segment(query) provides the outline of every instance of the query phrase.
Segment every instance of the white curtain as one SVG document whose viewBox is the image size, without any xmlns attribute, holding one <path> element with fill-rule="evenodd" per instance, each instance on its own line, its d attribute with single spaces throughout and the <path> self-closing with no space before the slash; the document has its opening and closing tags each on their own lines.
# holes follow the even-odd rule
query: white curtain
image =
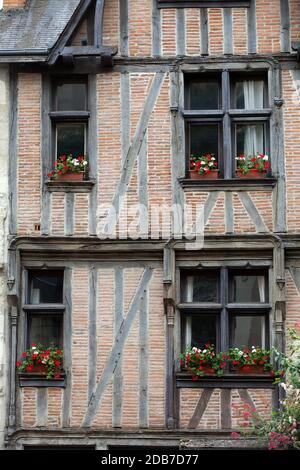
<svg viewBox="0 0 300 470">
<path fill-rule="evenodd" d="M 186 298 L 186 302 L 193 302 L 193 298 L 194 284 L 194 277 L 192 276 L 188 276 L 187 279 L 187 283 Z"/>
<path fill-rule="evenodd" d="M 244 152 L 247 156 L 256 154 L 257 153 L 264 153 L 264 130 L 263 125 L 250 124 L 245 130 L 244 143 Z M 243 86 L 245 109 L 262 109 L 264 104 L 264 82 L 256 80 L 257 81 L 244 81 Z"/>
<path fill-rule="evenodd" d="M 264 276 L 257 276 L 257 280 L 258 284 L 259 294 L 260 302 L 265 302 L 265 280 Z"/>
</svg>

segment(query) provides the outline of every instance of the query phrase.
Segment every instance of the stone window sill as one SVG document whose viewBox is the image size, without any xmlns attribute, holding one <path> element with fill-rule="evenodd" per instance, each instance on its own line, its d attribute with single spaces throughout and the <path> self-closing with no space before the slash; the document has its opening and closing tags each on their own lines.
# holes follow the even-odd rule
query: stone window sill
<svg viewBox="0 0 300 470">
<path fill-rule="evenodd" d="M 92 189 L 95 184 L 95 180 L 90 179 L 92 180 L 84 180 L 79 182 L 75 181 L 66 182 L 54 181 L 49 180 L 45 182 L 46 187 L 49 192 L 82 192 L 86 193 L 91 192 Z"/>
<path fill-rule="evenodd" d="M 57 379 L 48 379 L 40 374 L 34 373 L 26 373 L 20 372 L 22 373 L 18 373 L 19 379 L 19 383 L 20 387 L 36 387 L 41 388 L 39 387 L 58 388 L 66 388 L 66 377 L 65 373 L 61 373 L 61 378 Z"/>
<path fill-rule="evenodd" d="M 230 191 L 241 190 L 250 191 L 248 190 L 262 191 L 274 188 L 277 181 L 278 180 L 274 178 L 254 179 L 248 179 L 244 178 L 240 179 L 236 178 L 228 179 L 202 180 L 197 180 L 186 178 L 179 178 L 178 180 L 180 184 L 184 190 L 194 190 L 198 191 L 209 190 L 225 190 Z"/>
</svg>

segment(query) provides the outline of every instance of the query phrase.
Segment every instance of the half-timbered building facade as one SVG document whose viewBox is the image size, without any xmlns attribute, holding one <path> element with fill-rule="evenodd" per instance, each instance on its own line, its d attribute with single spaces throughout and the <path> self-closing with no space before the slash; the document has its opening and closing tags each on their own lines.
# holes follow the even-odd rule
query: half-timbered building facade
<svg viewBox="0 0 300 470">
<path fill-rule="evenodd" d="M 210 341 L 222 352 L 235 345 L 285 348 L 285 328 L 299 320 L 300 280 L 300 90 L 300 0 L 63 0 L 4 0 L 4 9 L 0 14 L 0 61 L 10 66 L 9 235 L 8 261 L 9 349 L 10 370 L 7 386 L 7 417 L 6 446 L 19 449 L 35 446 L 91 446 L 100 450 L 121 446 L 215 447 L 256 445 L 251 440 L 233 441 L 230 433 L 241 424 L 235 406 L 244 401 L 266 416 L 279 404 L 278 389 L 269 375 L 248 376 L 226 369 L 223 377 L 208 377 L 195 381 L 180 365 L 179 356 L 189 343 L 200 348 Z M 64 350 L 62 377 L 48 380 L 35 373 L 16 373 L 15 362 L 31 343 L 53 341 Z M 48 176 L 58 155 L 86 155 L 90 166 L 82 182 L 53 180 Z M 258 152 L 269 156 L 269 167 L 263 178 L 242 178 L 236 170 L 236 155 Z M 218 178 L 193 179 L 190 172 L 190 156 L 197 153 L 214 154 L 219 168 Z M 190 228 L 199 225 L 196 236 Z"/>
</svg>

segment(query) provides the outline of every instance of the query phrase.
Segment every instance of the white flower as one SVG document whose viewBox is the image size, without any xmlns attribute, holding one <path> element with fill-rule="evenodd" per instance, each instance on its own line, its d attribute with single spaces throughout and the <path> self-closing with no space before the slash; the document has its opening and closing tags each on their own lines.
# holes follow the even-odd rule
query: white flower
<svg viewBox="0 0 300 470">
<path fill-rule="evenodd" d="M 268 161 L 269 158 L 268 155 L 264 155 L 263 160 Z"/>
<path fill-rule="evenodd" d="M 85 167 L 88 163 L 87 161 L 86 161 L 84 161 L 82 162 Z"/>
<path fill-rule="evenodd" d="M 201 352 L 206 353 L 208 351 L 205 349 Z"/>
<path fill-rule="evenodd" d="M 34 350 L 37 348 L 34 346 L 33 345 L 31 349 Z"/>
<path fill-rule="evenodd" d="M 239 356 L 243 356 L 244 355 L 243 351 L 238 350 L 238 352 Z"/>
<path fill-rule="evenodd" d="M 78 166 L 80 164 L 78 160 L 77 159 L 73 159 L 72 162 L 74 166 Z"/>
<path fill-rule="evenodd" d="M 214 157 L 212 157 L 211 160 L 214 161 L 217 159 Z"/>
<path fill-rule="evenodd" d="M 209 166 L 213 166 L 213 162 L 209 162 L 208 164 Z"/>
<path fill-rule="evenodd" d="M 206 162 L 204 161 L 199 162 L 202 164 L 200 165 L 206 165 Z"/>
</svg>

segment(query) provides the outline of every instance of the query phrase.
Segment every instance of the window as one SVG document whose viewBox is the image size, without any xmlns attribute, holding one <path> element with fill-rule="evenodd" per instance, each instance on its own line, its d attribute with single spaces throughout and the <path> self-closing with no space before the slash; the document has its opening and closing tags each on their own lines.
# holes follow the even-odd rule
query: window
<svg viewBox="0 0 300 470">
<path fill-rule="evenodd" d="M 55 160 L 60 156 L 66 154 L 71 154 L 75 157 L 81 156 L 87 154 L 87 145 L 88 123 L 90 114 L 88 110 L 87 91 L 87 84 L 85 79 L 78 78 L 74 79 L 55 79 L 53 84 L 52 110 L 50 117 L 52 121 L 53 143 L 53 160 Z"/>
<path fill-rule="evenodd" d="M 63 314 L 64 310 L 63 299 L 63 270 L 31 270 L 27 272 L 27 289 L 24 309 L 26 313 L 26 345 L 27 349 L 32 343 L 40 343 L 46 347 L 52 343 L 59 348 L 63 348 Z"/>
<path fill-rule="evenodd" d="M 184 113 L 186 132 L 186 174 L 189 175 L 191 157 L 201 155 L 212 154 L 218 164 L 219 178 L 230 179 L 237 176 L 237 171 L 236 157 L 243 155 L 250 157 L 259 154 L 269 154 L 269 123 L 271 111 L 269 107 L 268 98 L 267 80 L 264 74 L 242 73 L 224 71 L 219 73 L 185 74 L 185 108 Z M 270 168 L 265 175 L 270 176 Z"/>
<path fill-rule="evenodd" d="M 270 307 L 268 303 L 268 277 L 267 272 L 256 269 L 249 269 L 239 270 L 227 268 L 222 268 L 218 270 L 181 271 L 181 302 L 179 306 L 181 314 L 181 333 L 182 351 L 188 346 L 203 348 L 208 342 L 216 346 L 217 351 L 225 351 L 232 347 L 244 348 L 254 346 L 269 347 L 269 317 Z"/>
</svg>

